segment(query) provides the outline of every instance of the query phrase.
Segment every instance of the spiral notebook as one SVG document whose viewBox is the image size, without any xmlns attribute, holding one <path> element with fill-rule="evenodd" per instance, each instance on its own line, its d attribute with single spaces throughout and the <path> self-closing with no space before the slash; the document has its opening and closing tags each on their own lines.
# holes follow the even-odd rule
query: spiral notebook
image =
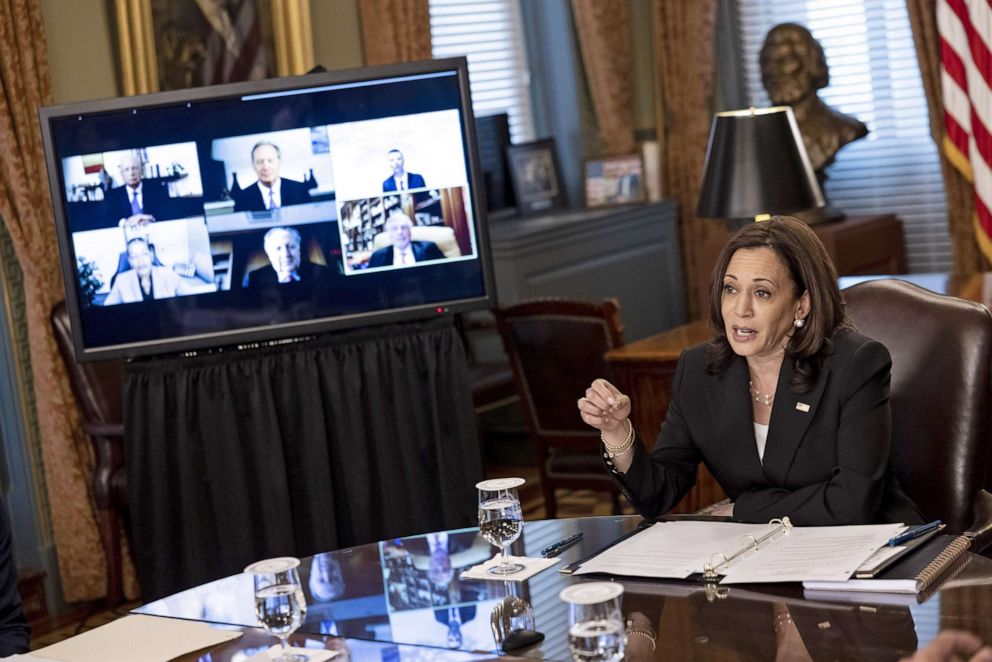
<svg viewBox="0 0 992 662">
<path fill-rule="evenodd" d="M 947 574 L 954 567 L 970 548 L 971 540 L 965 536 L 939 535 L 920 546 L 911 553 L 905 556 L 873 578 L 867 579 L 850 579 L 846 581 L 803 581 L 804 589 L 815 591 L 851 591 L 909 593 L 921 593 Z"/>
</svg>

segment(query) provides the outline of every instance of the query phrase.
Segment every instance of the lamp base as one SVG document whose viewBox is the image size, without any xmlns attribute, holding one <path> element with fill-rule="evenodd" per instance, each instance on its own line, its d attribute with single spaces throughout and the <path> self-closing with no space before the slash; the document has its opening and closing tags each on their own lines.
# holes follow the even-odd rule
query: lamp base
<svg viewBox="0 0 992 662">
<path fill-rule="evenodd" d="M 787 215 L 795 217 L 812 226 L 825 223 L 835 222 L 843 220 L 846 216 L 843 212 L 830 206 L 826 206 L 821 208 L 814 208 L 793 212 Z"/>
</svg>

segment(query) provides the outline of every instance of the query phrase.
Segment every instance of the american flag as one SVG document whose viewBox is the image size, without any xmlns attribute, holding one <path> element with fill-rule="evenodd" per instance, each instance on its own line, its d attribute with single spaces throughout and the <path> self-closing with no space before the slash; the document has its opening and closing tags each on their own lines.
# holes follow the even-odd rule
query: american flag
<svg viewBox="0 0 992 662">
<path fill-rule="evenodd" d="M 937 0 L 936 10 L 942 62 L 941 75 L 946 128 L 943 150 L 951 162 L 974 186 L 976 214 L 975 223 L 976 240 L 985 257 L 992 262 L 992 0 Z"/>
</svg>

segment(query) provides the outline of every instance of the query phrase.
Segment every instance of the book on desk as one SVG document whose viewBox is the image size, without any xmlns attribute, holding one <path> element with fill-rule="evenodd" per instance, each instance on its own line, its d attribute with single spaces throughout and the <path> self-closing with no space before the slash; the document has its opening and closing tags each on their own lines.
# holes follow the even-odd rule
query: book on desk
<svg viewBox="0 0 992 662">
<path fill-rule="evenodd" d="M 938 535 L 913 549 L 893 564 L 871 577 L 857 577 L 841 582 L 825 581 L 803 581 L 803 587 L 809 591 L 846 591 L 900 593 L 920 593 L 925 592 L 938 581 L 950 576 L 951 571 L 964 566 L 961 562 L 970 546 L 970 540 L 966 536 Z"/>
<path fill-rule="evenodd" d="M 898 548 L 887 555 L 892 565 L 886 569 L 872 560 L 879 577 L 873 579 L 851 579 L 880 548 L 907 529 L 901 524 L 865 525 L 824 527 L 794 527 L 785 518 L 763 525 L 705 521 L 676 521 L 658 522 L 624 537 L 592 556 L 567 566 L 563 571 L 573 574 L 601 574 L 645 578 L 704 579 L 722 584 L 802 582 L 805 587 L 822 590 L 853 590 L 887 592 L 919 592 L 934 584 L 968 549 L 970 542 L 965 536 L 936 535 Z"/>
</svg>

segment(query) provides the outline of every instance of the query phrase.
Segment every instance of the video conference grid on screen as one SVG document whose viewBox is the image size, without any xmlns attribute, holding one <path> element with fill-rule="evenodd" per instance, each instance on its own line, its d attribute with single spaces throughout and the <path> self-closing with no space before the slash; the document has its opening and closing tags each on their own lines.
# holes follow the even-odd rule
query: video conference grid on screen
<svg viewBox="0 0 992 662">
<path fill-rule="evenodd" d="M 485 296 L 472 198 L 458 74 L 451 71 L 256 95 L 212 99 L 52 119 L 52 150 L 59 163 L 63 212 L 70 240 L 85 346 L 89 348 L 128 345 L 394 309 Z"/>
</svg>

